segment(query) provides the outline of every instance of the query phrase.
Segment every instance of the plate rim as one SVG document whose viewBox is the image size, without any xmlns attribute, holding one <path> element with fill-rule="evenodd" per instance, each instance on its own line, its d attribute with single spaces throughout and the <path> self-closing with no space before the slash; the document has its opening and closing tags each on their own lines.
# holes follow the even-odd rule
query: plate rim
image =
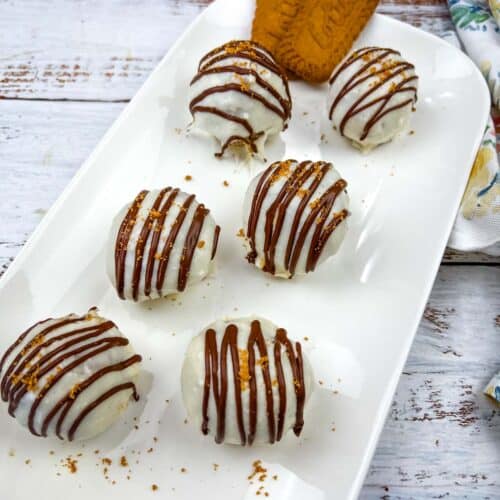
<svg viewBox="0 0 500 500">
<path fill-rule="evenodd" d="M 442 256 L 457 217 L 449 219 L 447 230 L 443 232 L 442 239 L 438 246 L 441 250 L 433 263 L 432 272 L 434 276 L 422 295 L 421 302 L 416 309 L 418 312 L 411 328 L 412 334 L 407 338 L 398 361 L 395 365 L 390 381 L 385 390 L 384 395 L 375 417 L 375 424 L 367 442 L 368 446 L 364 454 L 361 465 L 350 489 L 349 499 L 354 499 L 358 497 L 372 460 L 386 420 L 403 370 L 416 335 L 417 331 L 441 264 Z M 491 102 L 490 93 L 485 80 L 476 64 L 461 50 L 436 35 L 386 15 L 376 13 L 373 17 L 382 18 L 387 22 L 397 25 L 403 25 L 407 29 L 442 46 L 455 51 L 472 70 L 478 80 L 478 103 L 484 107 L 483 114 L 483 127 L 477 131 L 473 147 L 470 152 L 469 163 L 472 166 L 484 134 L 484 129 L 490 115 Z M 470 170 L 463 173 L 462 186 L 454 200 L 454 212 L 457 213 L 470 175 Z"/>
</svg>

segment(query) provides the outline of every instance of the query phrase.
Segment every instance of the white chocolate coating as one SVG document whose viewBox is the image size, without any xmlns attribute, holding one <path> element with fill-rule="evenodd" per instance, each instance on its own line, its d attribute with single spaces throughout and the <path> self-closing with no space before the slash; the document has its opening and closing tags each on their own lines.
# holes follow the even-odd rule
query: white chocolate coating
<svg viewBox="0 0 500 500">
<path fill-rule="evenodd" d="M 400 53 L 391 49 L 371 47 L 365 47 L 354 52 L 335 70 L 331 78 L 328 99 L 328 111 L 333 127 L 350 140 L 357 147 L 363 150 L 367 150 L 391 140 L 399 133 L 408 127 L 412 110 L 417 98 L 418 78 L 415 73 L 414 66 L 401 57 Z"/>
<path fill-rule="evenodd" d="M 144 195 L 142 191 L 135 200 L 123 207 L 113 220 L 108 243 L 107 268 L 108 276 L 121 298 L 139 301 L 158 298 L 183 291 L 187 287 L 202 280 L 210 273 L 216 250 L 219 230 L 209 212 L 203 205 L 198 203 L 194 197 L 177 189 L 166 188 L 162 190 L 153 190 Z M 132 217 L 128 227 L 133 229 L 128 236 L 122 237 L 126 230 L 122 223 L 135 208 L 137 212 Z M 126 248 L 126 252 L 121 258 L 121 265 L 116 252 Z M 146 287 L 149 268 L 149 293 Z M 123 277 L 122 286 L 120 291 L 120 276 Z M 163 279 L 160 275 L 162 266 L 164 273 Z"/>
<path fill-rule="evenodd" d="M 132 395 L 136 395 L 135 383 L 139 374 L 141 357 L 135 354 L 131 346 L 113 322 L 99 316 L 96 309 L 91 309 L 85 316 L 72 314 L 61 318 L 45 320 L 36 324 L 22 335 L 5 354 L 0 365 L 2 398 L 9 403 L 9 410 L 20 424 L 29 428 L 33 434 L 72 440 L 82 440 L 89 439 L 103 432 L 114 423 L 126 408 Z M 30 427 L 30 412 L 33 419 Z"/>
<path fill-rule="evenodd" d="M 253 41 L 233 41 L 215 49 L 200 60 L 199 71 L 192 81 L 189 90 L 190 109 L 193 116 L 194 127 L 204 131 L 216 138 L 222 149 L 215 156 L 220 156 L 228 149 L 244 145 L 247 153 L 262 157 L 264 144 L 269 136 L 276 134 L 284 129 L 290 116 L 291 103 L 286 75 L 277 65 L 270 53 Z"/>
<path fill-rule="evenodd" d="M 223 337 L 229 325 L 235 325 L 237 329 L 237 341 L 238 357 L 240 368 L 237 372 L 241 387 L 241 395 L 243 424 L 248 444 L 252 444 L 248 438 L 250 430 L 249 417 L 250 413 L 250 387 L 247 370 L 240 367 L 248 365 L 248 341 L 253 322 L 258 320 L 267 350 L 267 358 L 262 359 L 257 346 L 254 347 L 255 357 L 255 372 L 257 411 L 255 433 L 253 443 L 261 444 L 270 442 L 270 435 L 267 411 L 266 389 L 261 362 L 267 363 L 270 375 L 274 418 L 276 427 L 279 419 L 280 398 L 277 380 L 277 369 L 274 351 L 277 328 L 271 321 L 257 317 L 217 320 L 192 339 L 186 353 L 181 375 L 183 399 L 189 420 L 198 428 L 202 428 L 203 402 L 206 369 L 205 364 L 205 343 L 207 330 L 214 329 L 218 356 L 220 360 Z M 225 415 L 225 431 L 222 441 L 231 444 L 243 444 L 237 420 L 236 392 L 231 355 L 228 351 L 227 364 L 227 395 Z M 295 388 L 298 381 L 294 377 L 291 363 L 284 346 L 279 344 L 283 371 L 286 402 L 283 424 L 283 435 L 296 425 L 297 398 Z M 313 372 L 307 359 L 302 352 L 301 358 L 303 370 L 303 383 L 305 391 L 304 408 L 313 390 Z M 212 383 L 208 404 L 208 434 L 216 436 L 218 418 Z M 220 365 L 218 375 L 220 391 L 221 386 Z M 298 347 L 292 342 L 296 355 Z"/>
<path fill-rule="evenodd" d="M 257 267 L 278 277 L 285 278 L 306 274 L 337 252 L 346 234 L 349 198 L 345 189 L 346 183 L 331 163 L 323 162 L 298 162 L 293 160 L 274 163 L 265 171 L 254 178 L 247 189 L 244 205 L 244 222 L 246 229 L 246 243 L 249 250 L 248 261 L 255 263 Z M 252 222 L 256 223 L 252 232 Z"/>
</svg>

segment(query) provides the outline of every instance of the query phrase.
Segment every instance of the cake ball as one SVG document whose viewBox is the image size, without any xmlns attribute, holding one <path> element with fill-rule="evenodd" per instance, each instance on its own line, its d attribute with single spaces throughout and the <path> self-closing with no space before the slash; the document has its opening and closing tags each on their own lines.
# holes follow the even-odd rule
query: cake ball
<svg viewBox="0 0 500 500">
<path fill-rule="evenodd" d="M 246 226 L 247 260 L 266 272 L 281 278 L 291 278 L 297 274 L 301 275 L 315 270 L 317 265 L 336 253 L 346 233 L 349 199 L 346 190 L 347 183 L 329 162 L 321 161 L 304 161 L 300 163 L 295 160 L 273 162 L 265 171 L 254 178 L 247 189 L 244 205 L 244 222 Z"/>
<path fill-rule="evenodd" d="M 141 357 L 135 353 L 128 341 L 113 322 L 100 316 L 94 307 L 84 316 L 73 314 L 58 318 L 50 318 L 35 324 L 23 333 L 7 350 L 0 361 L 0 389 L 2 400 L 8 403 L 8 413 L 33 434 L 40 437 L 57 437 L 68 441 L 89 439 L 103 432 L 114 423 L 127 407 L 129 399 L 139 400 L 135 384 L 139 373 Z"/>
<path fill-rule="evenodd" d="M 408 127 L 411 114 L 417 99 L 418 78 L 415 73 L 414 66 L 401 57 L 400 53 L 389 48 L 365 47 L 354 52 L 335 70 L 329 81 L 329 117 L 335 129 L 352 141 L 353 145 L 363 150 L 368 150 L 378 145 L 389 141 Z"/>
<path fill-rule="evenodd" d="M 194 337 L 188 347 L 182 370 L 182 393 L 189 420 L 199 426 L 203 434 L 213 435 L 217 444 L 224 442 L 231 444 L 276 443 L 291 429 L 299 437 L 304 424 L 304 410 L 313 389 L 313 376 L 311 368 L 302 351 L 300 343 L 289 340 L 285 329 L 277 327 L 266 319 L 254 317 L 236 319 L 218 320 Z"/>
<path fill-rule="evenodd" d="M 218 238 L 220 230 L 204 205 L 197 202 L 194 195 L 183 192 L 176 188 L 169 187 L 159 190 L 141 191 L 133 201 L 125 206 L 114 219 L 108 244 L 108 274 L 121 299 L 140 301 L 158 298 L 183 291 L 189 286 L 202 280 L 210 273 L 217 248 Z"/>
<path fill-rule="evenodd" d="M 200 61 L 197 73 L 191 81 L 189 94 L 190 98 L 190 109 L 195 127 L 202 130 L 215 137 L 220 144 L 220 149 L 214 156 L 221 157 L 228 148 L 235 152 L 262 157 L 264 143 L 268 137 L 284 130 L 291 115 L 291 99 L 286 74 L 277 64 L 272 55 L 260 45 L 252 41 L 231 41 L 207 53 Z"/>
</svg>

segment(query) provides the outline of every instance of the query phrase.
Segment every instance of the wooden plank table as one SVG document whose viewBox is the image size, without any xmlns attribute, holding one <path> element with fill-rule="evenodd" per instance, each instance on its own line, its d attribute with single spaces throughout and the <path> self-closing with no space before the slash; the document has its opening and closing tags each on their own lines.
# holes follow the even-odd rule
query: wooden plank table
<svg viewBox="0 0 500 500">
<path fill-rule="evenodd" d="M 46 211 L 110 125 L 174 41 L 211 0 L 109 0 L 105 2 L 52 0 L 0 1 L 0 267 L 6 269 Z M 447 251 L 400 383 L 380 442 L 362 493 L 361 498 L 500 498 L 500 410 L 480 392 L 494 370 L 500 369 L 500 260 L 483 255 Z M 379 11 L 437 34 L 452 27 L 445 2 L 438 0 L 388 0 L 381 3 Z"/>
</svg>

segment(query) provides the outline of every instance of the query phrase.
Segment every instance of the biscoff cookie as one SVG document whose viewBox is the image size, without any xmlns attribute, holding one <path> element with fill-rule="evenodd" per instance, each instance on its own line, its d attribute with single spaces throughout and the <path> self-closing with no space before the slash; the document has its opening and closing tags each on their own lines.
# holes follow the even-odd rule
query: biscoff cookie
<svg viewBox="0 0 500 500">
<path fill-rule="evenodd" d="M 252 40 L 259 43 L 272 53 L 274 53 L 278 45 L 285 34 L 288 26 L 292 21 L 297 13 L 300 5 L 300 0 L 257 0 L 254 18 L 252 26 Z"/>
<path fill-rule="evenodd" d="M 275 55 L 279 63 L 306 81 L 315 82 L 322 82 L 327 80 L 333 69 L 346 55 L 353 43 L 372 15 L 379 0 L 302 0 L 298 10 L 292 21 L 288 24 L 280 43 L 276 45 Z"/>
</svg>

